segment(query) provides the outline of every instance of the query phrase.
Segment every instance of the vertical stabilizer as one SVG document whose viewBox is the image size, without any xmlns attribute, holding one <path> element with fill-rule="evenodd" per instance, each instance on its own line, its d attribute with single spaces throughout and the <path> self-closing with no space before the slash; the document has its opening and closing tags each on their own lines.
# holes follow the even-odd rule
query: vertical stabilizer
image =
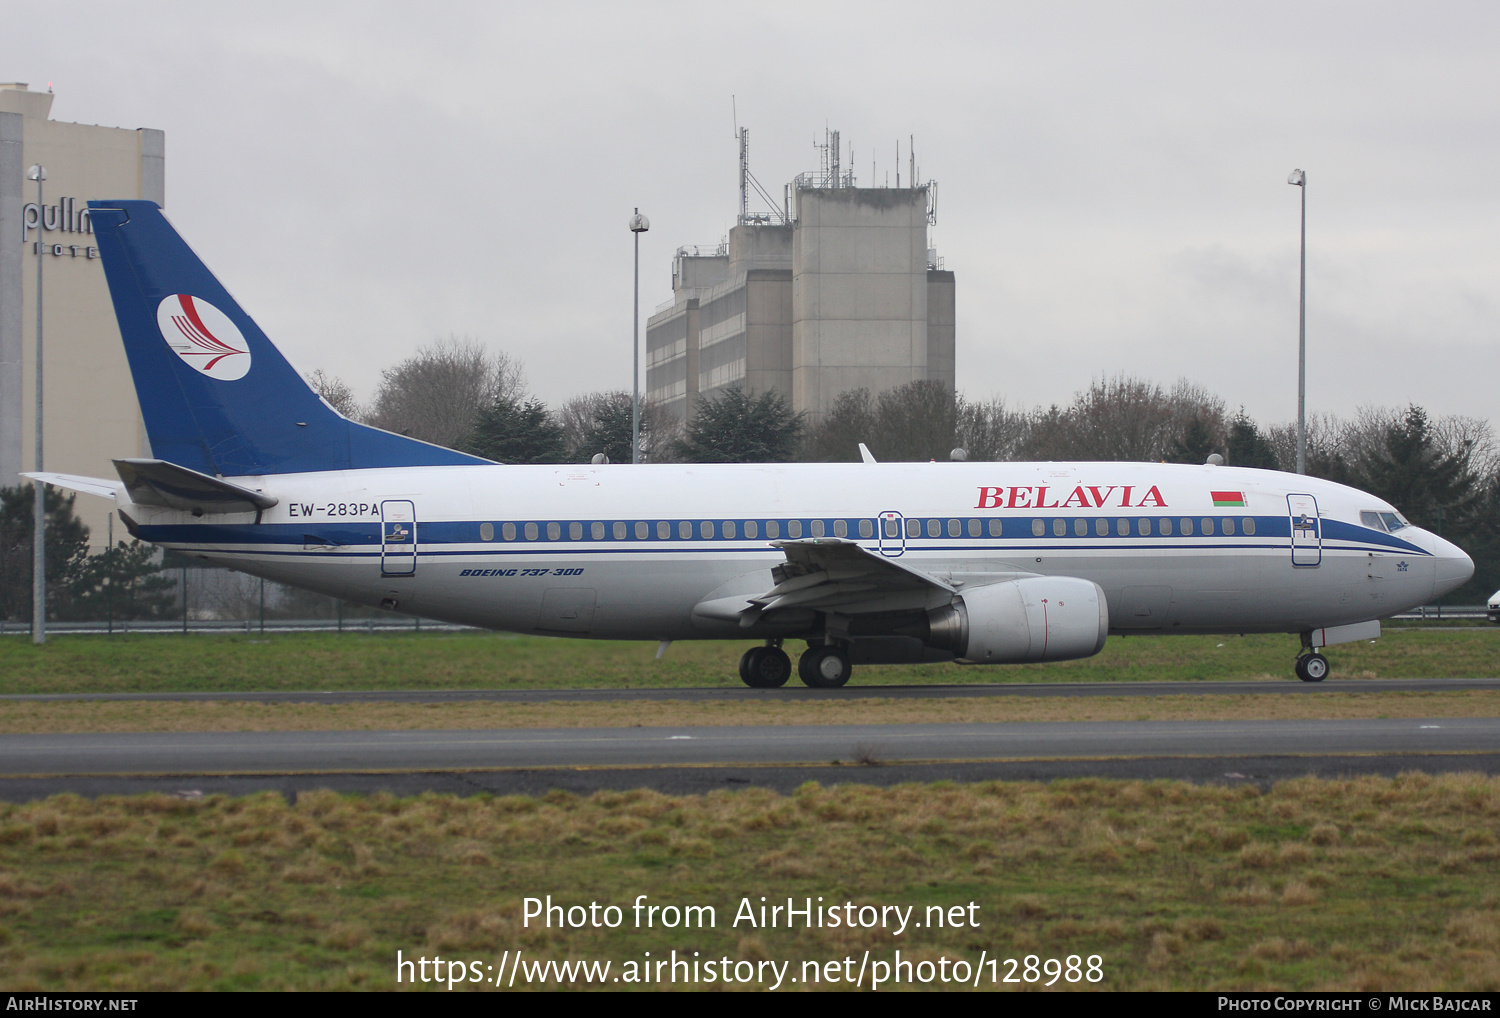
<svg viewBox="0 0 1500 1018">
<path fill-rule="evenodd" d="M 154 201 L 90 201 L 92 223 L 153 453 L 159 458 L 210 476 L 237 476 L 376 467 L 475 464 L 488 461 L 349 421 L 328 406 L 305 382 L 172 227 Z"/>
</svg>

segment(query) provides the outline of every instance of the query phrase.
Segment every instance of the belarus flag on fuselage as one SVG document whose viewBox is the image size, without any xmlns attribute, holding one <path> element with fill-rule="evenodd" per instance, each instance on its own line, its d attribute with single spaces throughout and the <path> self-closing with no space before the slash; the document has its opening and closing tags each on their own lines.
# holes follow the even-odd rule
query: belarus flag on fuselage
<svg viewBox="0 0 1500 1018">
<path fill-rule="evenodd" d="M 1246 507 L 1244 493 L 1239 491 L 1212 491 L 1211 495 L 1214 506 L 1217 508 Z"/>
</svg>

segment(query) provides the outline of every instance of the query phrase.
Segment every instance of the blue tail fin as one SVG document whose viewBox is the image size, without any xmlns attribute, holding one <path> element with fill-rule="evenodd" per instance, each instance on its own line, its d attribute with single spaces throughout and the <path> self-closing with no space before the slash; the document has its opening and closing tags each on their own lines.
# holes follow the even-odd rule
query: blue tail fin
<svg viewBox="0 0 1500 1018">
<path fill-rule="evenodd" d="M 316 395 L 171 226 L 153 201 L 90 201 L 91 219 L 154 456 L 208 475 L 237 476 L 376 467 L 475 464 L 489 461 L 352 422 L 331 409 Z"/>
</svg>

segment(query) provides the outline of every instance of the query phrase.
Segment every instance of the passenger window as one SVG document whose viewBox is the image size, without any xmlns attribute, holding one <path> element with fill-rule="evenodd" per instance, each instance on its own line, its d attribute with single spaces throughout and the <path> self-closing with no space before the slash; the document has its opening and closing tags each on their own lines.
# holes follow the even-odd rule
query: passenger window
<svg viewBox="0 0 1500 1018">
<path fill-rule="evenodd" d="M 551 522 L 547 524 L 547 536 L 549 540 L 559 540 L 561 537 L 561 525 L 557 522 Z"/>
<path fill-rule="evenodd" d="M 656 528 L 657 540 L 669 540 L 671 535 L 670 523 L 666 521 L 659 521 Z"/>
<path fill-rule="evenodd" d="M 516 527 L 514 523 L 505 523 L 502 527 L 502 538 L 507 541 L 512 541 L 516 539 Z"/>
<path fill-rule="evenodd" d="M 885 537 L 894 538 L 899 536 L 899 523 L 897 519 L 892 517 L 886 517 L 883 523 L 883 532 Z"/>
<path fill-rule="evenodd" d="M 753 520 L 745 521 L 744 528 L 744 534 L 746 538 L 753 539 L 758 537 L 758 526 L 757 522 Z"/>
<path fill-rule="evenodd" d="M 1074 520 L 1073 528 L 1075 536 L 1081 537 L 1087 536 L 1089 530 L 1088 521 L 1082 518 L 1078 518 Z"/>
<path fill-rule="evenodd" d="M 967 523 L 967 528 L 968 536 L 972 538 L 977 538 L 981 536 L 981 521 L 977 519 L 969 519 Z"/>
<path fill-rule="evenodd" d="M 590 535 L 592 540 L 603 540 L 605 535 L 605 528 L 603 523 L 599 522 L 593 522 L 590 526 Z"/>
<path fill-rule="evenodd" d="M 955 519 L 949 519 L 947 526 L 947 535 L 954 538 L 961 536 L 961 524 L 959 520 Z"/>
<path fill-rule="evenodd" d="M 706 540 L 715 538 L 715 528 L 713 522 L 709 521 L 701 521 L 699 528 L 700 537 Z"/>
<path fill-rule="evenodd" d="M 1173 532 L 1172 520 L 1163 518 L 1158 521 L 1158 533 L 1162 536 L 1171 536 Z"/>
<path fill-rule="evenodd" d="M 1244 535 L 1255 535 L 1255 522 L 1253 518 L 1244 518 L 1242 521 L 1242 527 Z"/>
<path fill-rule="evenodd" d="M 634 528 L 635 538 L 638 540 L 647 540 L 649 537 L 650 529 L 648 524 L 643 521 L 637 521 Z"/>
<path fill-rule="evenodd" d="M 834 521 L 834 536 L 841 538 L 846 537 L 848 532 L 847 521 L 843 519 L 839 519 Z"/>
<path fill-rule="evenodd" d="M 1130 532 L 1130 524 L 1129 520 L 1121 518 L 1116 521 L 1116 532 L 1117 536 L 1124 537 L 1129 536 Z"/>
<path fill-rule="evenodd" d="M 779 520 L 768 520 L 766 523 L 766 537 L 769 539 L 775 539 L 779 538 L 780 530 Z"/>
<path fill-rule="evenodd" d="M 861 538 L 869 538 L 873 536 L 873 525 L 871 520 L 862 518 L 859 522 L 859 533 Z"/>
<path fill-rule="evenodd" d="M 692 525 L 690 521 L 679 521 L 678 528 L 678 534 L 680 539 L 687 540 L 691 539 L 692 535 Z"/>
<path fill-rule="evenodd" d="M 494 527 L 492 523 L 486 522 L 481 524 L 479 531 L 481 540 L 488 542 L 494 540 Z"/>
<path fill-rule="evenodd" d="M 988 521 L 988 528 L 989 536 L 997 538 L 1001 536 L 1002 532 L 1002 525 L 999 519 L 993 518 Z"/>
<path fill-rule="evenodd" d="M 927 536 L 935 538 L 941 536 L 941 521 L 937 519 L 929 519 L 927 522 Z"/>
<path fill-rule="evenodd" d="M 537 524 L 533 522 L 525 524 L 525 538 L 529 541 L 534 541 L 538 539 L 539 530 Z"/>
<path fill-rule="evenodd" d="M 1097 536 L 1103 537 L 1109 535 L 1109 521 L 1103 518 L 1095 520 L 1095 532 Z"/>
<path fill-rule="evenodd" d="M 922 532 L 922 525 L 920 520 L 912 519 L 907 519 L 906 524 L 908 537 L 915 538 L 920 537 Z"/>
<path fill-rule="evenodd" d="M 1212 536 L 1214 533 L 1214 523 L 1212 519 L 1208 518 L 1201 519 L 1201 531 L 1204 536 Z"/>
<path fill-rule="evenodd" d="M 800 539 L 802 535 L 803 530 L 801 521 L 795 519 L 788 522 L 787 532 L 789 537 L 793 539 Z"/>
<path fill-rule="evenodd" d="M 727 539 L 735 539 L 737 530 L 735 521 L 724 521 L 722 525 L 722 536 Z"/>
<path fill-rule="evenodd" d="M 1221 520 L 1222 533 L 1228 536 L 1235 535 L 1235 521 L 1231 518 L 1225 518 Z"/>
<path fill-rule="evenodd" d="M 1061 537 L 1066 535 L 1067 529 L 1066 521 L 1060 518 L 1053 521 L 1053 532 L 1054 536 Z"/>
<path fill-rule="evenodd" d="M 627 533 L 627 528 L 625 522 L 614 522 L 612 526 L 612 535 L 615 540 L 625 540 Z"/>
<path fill-rule="evenodd" d="M 1151 532 L 1151 524 L 1149 519 L 1145 518 L 1140 518 L 1137 522 L 1137 532 L 1139 536 L 1150 536 Z"/>
<path fill-rule="evenodd" d="M 1193 532 L 1193 524 L 1191 520 L 1185 518 L 1180 521 L 1180 533 L 1184 536 L 1192 536 Z"/>
<path fill-rule="evenodd" d="M 811 521 L 810 526 L 810 535 L 815 538 L 820 538 L 825 536 L 825 522 L 821 519 L 816 519 Z"/>
<path fill-rule="evenodd" d="M 1033 535 L 1037 537 L 1041 537 L 1045 535 L 1045 522 L 1040 519 L 1034 519 L 1030 522 Z"/>
<path fill-rule="evenodd" d="M 581 540 L 583 535 L 583 530 L 581 522 L 573 522 L 569 524 L 569 540 Z"/>
</svg>

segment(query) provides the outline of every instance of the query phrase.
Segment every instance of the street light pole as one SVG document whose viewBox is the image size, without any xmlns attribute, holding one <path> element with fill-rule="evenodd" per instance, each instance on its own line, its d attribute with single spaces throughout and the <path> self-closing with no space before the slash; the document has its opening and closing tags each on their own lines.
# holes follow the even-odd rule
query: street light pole
<svg viewBox="0 0 1500 1018">
<path fill-rule="evenodd" d="M 35 472 L 44 470 L 43 449 L 43 236 L 45 224 L 45 207 L 43 203 L 43 181 L 48 177 L 45 168 L 37 163 L 30 168 L 27 179 L 36 180 L 38 216 L 36 229 L 36 308 L 35 421 Z M 45 610 L 46 581 L 45 530 L 45 483 L 38 478 L 34 482 L 32 643 L 39 645 L 46 643 Z"/>
<path fill-rule="evenodd" d="M 639 242 L 640 234 L 649 230 L 649 220 L 640 214 L 637 206 L 628 226 L 634 235 L 635 263 L 634 275 L 633 356 L 632 433 L 631 463 L 636 465 L 639 461 Z"/>
<path fill-rule="evenodd" d="M 1301 188 L 1301 245 L 1299 303 L 1299 354 L 1298 377 L 1298 436 L 1296 470 L 1298 474 L 1306 474 L 1306 430 L 1305 407 L 1306 363 L 1305 326 L 1306 284 L 1306 176 L 1303 170 L 1295 169 L 1288 178 L 1288 183 Z"/>
</svg>

